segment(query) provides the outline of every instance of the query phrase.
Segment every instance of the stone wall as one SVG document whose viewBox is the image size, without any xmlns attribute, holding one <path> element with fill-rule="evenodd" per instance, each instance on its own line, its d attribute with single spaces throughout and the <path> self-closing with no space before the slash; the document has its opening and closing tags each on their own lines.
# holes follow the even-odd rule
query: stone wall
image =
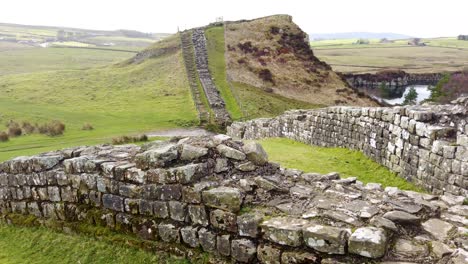
<svg viewBox="0 0 468 264">
<path fill-rule="evenodd" d="M 208 60 L 208 55 L 206 45 L 206 38 L 204 32 L 204 28 L 198 28 L 193 30 L 192 37 L 193 44 L 195 52 L 195 60 L 196 66 L 198 73 L 199 79 L 203 88 L 208 101 L 210 106 L 214 113 L 216 122 L 221 125 L 226 125 L 230 123 L 231 119 L 229 114 L 225 107 L 225 103 L 221 96 L 219 91 L 215 85 L 209 71 Z"/>
<path fill-rule="evenodd" d="M 188 138 L 163 142 L 153 142 L 141 147 L 133 145 L 72 148 L 31 157 L 20 157 L 0 164 L 0 217 L 10 223 L 19 214 L 36 216 L 38 222 L 80 223 L 85 221 L 123 232 L 133 233 L 143 239 L 157 242 L 169 251 L 176 248 L 178 253 L 186 257 L 192 256 L 193 249 L 206 251 L 219 263 L 364 263 L 373 258 L 383 261 L 415 261 L 419 263 L 462 263 L 468 255 L 467 242 L 468 206 L 462 205 L 464 197 L 450 195 L 438 196 L 399 190 L 391 187 L 383 189 L 379 184 L 363 184 L 354 178 L 341 179 L 336 172 L 324 175 L 283 168 L 273 163 L 268 163 L 266 154 L 260 144 L 235 141 L 224 135 L 210 137 Z"/>
<path fill-rule="evenodd" d="M 228 129 L 228 134 L 235 137 L 245 139 L 255 139 L 273 137 L 285 137 L 309 144 L 331 147 L 343 147 L 362 151 L 367 156 L 397 173 L 402 177 L 437 194 L 448 193 L 468 196 L 468 98 L 460 99 L 460 104 L 425 106 L 415 106 L 383 108 L 332 107 L 315 110 L 297 110 L 289 111 L 275 118 L 253 120 L 242 123 L 233 123 Z"/>
</svg>

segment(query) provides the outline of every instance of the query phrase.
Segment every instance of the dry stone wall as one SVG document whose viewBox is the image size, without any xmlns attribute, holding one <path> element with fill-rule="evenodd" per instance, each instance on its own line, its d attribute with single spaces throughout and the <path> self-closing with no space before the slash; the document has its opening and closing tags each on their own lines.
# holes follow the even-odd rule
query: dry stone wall
<svg viewBox="0 0 468 264">
<path fill-rule="evenodd" d="M 210 106 L 214 113 L 216 122 L 221 125 L 225 125 L 229 124 L 231 120 L 230 116 L 225 107 L 225 103 L 221 96 L 219 91 L 215 85 L 209 71 L 208 60 L 208 54 L 206 46 L 206 39 L 203 28 L 198 28 L 193 30 L 192 37 L 193 44 L 195 52 L 195 61 L 200 81 L 205 93 Z"/>
<path fill-rule="evenodd" d="M 120 231 L 133 233 L 145 240 L 157 241 L 168 250 L 190 257 L 195 249 L 207 252 L 220 263 L 363 263 L 375 258 L 377 262 L 408 261 L 416 263 L 466 263 L 468 243 L 467 238 L 468 206 L 463 205 L 464 197 L 447 194 L 440 196 L 398 190 L 397 188 L 383 188 L 378 184 L 363 184 L 354 178 L 341 179 L 337 173 L 324 174 L 304 173 L 298 170 L 281 168 L 278 164 L 268 162 L 266 153 L 258 143 L 236 141 L 225 135 L 153 142 L 141 147 L 135 145 L 82 147 L 52 152 L 30 157 L 19 157 L 0 164 L 0 213 L 5 221 L 10 222 L 19 214 L 36 216 L 38 222 L 80 223 L 85 221 Z"/>
<path fill-rule="evenodd" d="M 273 137 L 283 137 L 314 145 L 330 147 L 344 147 L 361 151 L 369 157 L 397 173 L 402 177 L 437 194 L 447 193 L 468 196 L 468 98 L 461 98 L 458 102 L 450 105 L 414 106 L 386 108 L 332 107 L 314 110 L 291 110 L 275 118 L 258 119 L 245 122 L 234 123 L 228 129 L 228 134 L 234 137 L 245 139 L 255 139 Z"/>
</svg>

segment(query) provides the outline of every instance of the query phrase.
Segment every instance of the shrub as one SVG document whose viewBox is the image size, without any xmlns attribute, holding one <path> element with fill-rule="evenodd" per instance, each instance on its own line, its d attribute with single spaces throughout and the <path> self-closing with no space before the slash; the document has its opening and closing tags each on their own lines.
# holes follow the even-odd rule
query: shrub
<svg viewBox="0 0 468 264">
<path fill-rule="evenodd" d="M 459 73 L 455 73 L 451 75 L 449 74 L 444 75 L 442 79 L 438 83 L 436 86 L 430 88 L 431 92 L 430 100 L 441 103 L 447 103 L 457 98 L 462 95 L 468 95 L 468 71 L 464 71 Z"/>
<path fill-rule="evenodd" d="M 23 121 L 21 126 L 25 134 L 30 134 L 34 133 L 34 132 L 36 129 L 37 128 L 30 123 L 26 121 Z"/>
<path fill-rule="evenodd" d="M 132 143 L 149 141 L 147 135 L 143 134 L 140 135 L 128 136 L 126 135 L 112 138 L 112 144 L 116 145 L 123 144 Z"/>
<path fill-rule="evenodd" d="M 408 93 L 408 94 L 405 95 L 403 104 L 406 105 L 413 105 L 417 103 L 417 100 L 418 94 L 414 87 L 411 87 Z"/>
<path fill-rule="evenodd" d="M 18 123 L 14 122 L 15 121 L 10 121 L 8 125 L 8 135 L 11 137 L 17 137 L 22 135 L 22 130 Z"/>
<path fill-rule="evenodd" d="M 65 130 L 65 126 L 61 121 L 55 120 L 41 125 L 38 128 L 39 133 L 44 134 L 51 136 L 56 136 L 61 135 L 63 134 Z"/>
<path fill-rule="evenodd" d="M 82 127 L 81 129 L 84 130 L 92 130 L 95 128 L 91 125 L 93 124 L 87 123 L 85 123 Z"/>
<path fill-rule="evenodd" d="M 0 131 L 0 142 L 5 142 L 9 140 L 9 136 L 6 132 L 2 131 L 1 133 Z"/>
<path fill-rule="evenodd" d="M 274 83 L 273 76 L 270 70 L 268 69 L 263 69 L 259 71 L 259 76 L 263 81 L 267 81 L 273 83 Z"/>
</svg>

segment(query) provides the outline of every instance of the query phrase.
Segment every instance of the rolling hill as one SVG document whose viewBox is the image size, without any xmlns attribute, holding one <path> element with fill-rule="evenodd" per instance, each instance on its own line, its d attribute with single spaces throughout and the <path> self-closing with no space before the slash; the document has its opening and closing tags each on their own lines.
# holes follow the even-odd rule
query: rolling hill
<svg viewBox="0 0 468 264">
<path fill-rule="evenodd" d="M 179 127 L 197 126 L 200 122 L 191 92 L 181 45 L 181 34 L 177 33 L 157 42 L 133 56 L 115 64 L 84 69 L 69 69 L 54 71 L 44 71 L 45 66 L 28 73 L 0 75 L 0 122 L 3 126 L 9 121 L 40 123 L 56 120 L 63 121 L 67 127 L 63 136 L 53 137 L 35 134 L 11 138 L 6 142 L 0 142 L 0 160 L 70 146 L 103 143 L 108 143 L 115 136 Z M 223 25 L 209 25 L 203 29 L 207 40 L 207 51 L 209 71 L 232 119 L 237 120 L 277 115 L 286 110 L 296 108 L 310 108 L 333 104 L 376 105 L 373 101 L 361 97 L 348 87 L 328 65 L 315 58 L 307 43 L 304 33 L 294 24 L 289 16 L 273 16 L 250 21 L 228 22 Z M 85 123 L 91 124 L 95 130 L 81 130 Z M 248 51 L 249 47 L 255 52 Z M 271 74 L 269 80 L 267 72 Z"/>
</svg>

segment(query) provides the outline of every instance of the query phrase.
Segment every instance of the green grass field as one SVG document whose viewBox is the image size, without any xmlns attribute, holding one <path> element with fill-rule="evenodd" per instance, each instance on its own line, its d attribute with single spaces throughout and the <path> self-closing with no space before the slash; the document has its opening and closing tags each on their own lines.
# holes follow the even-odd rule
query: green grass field
<svg viewBox="0 0 468 264">
<path fill-rule="evenodd" d="M 127 247 L 123 245 L 118 245 L 103 241 L 99 241 L 90 237 L 74 235 L 68 235 L 41 228 L 33 228 L 9 226 L 0 224 L 0 263 L 6 264 L 27 263 L 45 264 L 60 263 L 156 263 L 158 260 L 157 256 L 145 251 Z"/>
<path fill-rule="evenodd" d="M 287 139 L 281 138 L 274 138 L 259 141 L 265 149 L 269 156 L 269 161 L 279 162 L 283 167 L 300 169 L 306 172 L 313 172 L 322 173 L 339 172 L 342 177 L 356 177 L 361 181 L 365 183 L 375 182 L 376 183 L 381 183 L 383 187 L 390 186 L 394 186 L 404 190 L 423 191 L 422 189 L 403 179 L 391 172 L 386 168 L 371 160 L 360 152 L 342 148 L 327 148 L 307 145 L 302 143 Z"/>
<path fill-rule="evenodd" d="M 35 122 L 45 122 L 49 120 L 60 120 L 66 124 L 66 131 L 63 136 L 53 137 L 38 135 L 31 135 L 12 138 L 7 142 L 0 143 L 0 160 L 5 160 L 16 156 L 27 155 L 71 146 L 111 142 L 111 138 L 119 135 L 179 127 L 184 124 L 193 125 L 198 122 L 195 108 L 189 90 L 181 53 L 178 52 L 147 60 L 139 65 L 131 64 L 111 66 L 86 70 L 77 70 L 9 75 L 0 78 L 0 130 L 4 130 L 3 125 L 9 120 Z M 95 129 L 91 131 L 81 131 L 83 123 L 91 123 Z"/>
<path fill-rule="evenodd" d="M 320 41 L 312 41 L 311 45 L 317 57 L 331 65 L 334 70 L 340 72 L 353 72 L 357 73 L 370 72 L 375 72 L 387 68 L 398 68 L 410 72 L 418 73 L 452 71 L 461 70 L 468 66 L 468 41 L 461 41 L 454 38 L 437 38 L 435 39 L 423 39 L 422 42 L 426 43 L 426 46 L 411 46 L 407 44 L 409 40 L 397 40 L 393 43 L 379 43 L 379 40 L 370 40 L 370 44 L 362 45 L 353 44 L 357 39 L 322 40 Z"/>
<path fill-rule="evenodd" d="M 136 52 L 130 52 L 107 50 L 102 50 L 79 48 L 41 48 L 37 47 L 21 48 L 17 48 L 13 50 L 6 50 L 7 48 L 5 44 L 4 51 L 0 45 L 0 76 L 5 75 L 23 73 L 28 73 L 44 71 L 65 70 L 72 70 L 103 66 L 120 62 L 134 56 Z"/>
</svg>

